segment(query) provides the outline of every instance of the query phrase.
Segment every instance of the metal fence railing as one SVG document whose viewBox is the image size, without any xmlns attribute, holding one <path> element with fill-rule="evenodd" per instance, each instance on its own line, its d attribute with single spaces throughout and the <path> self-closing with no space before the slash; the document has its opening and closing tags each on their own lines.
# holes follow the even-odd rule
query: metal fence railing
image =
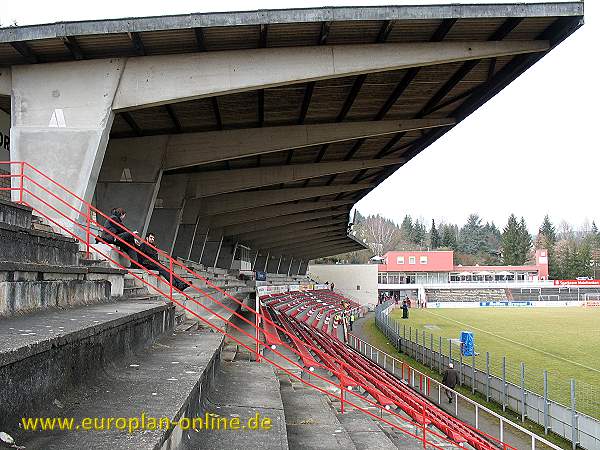
<svg viewBox="0 0 600 450">
<path fill-rule="evenodd" d="M 458 371 L 461 385 L 471 388 L 472 393 L 479 393 L 487 399 L 519 414 L 522 421 L 528 419 L 544 427 L 546 433 L 551 431 L 572 442 L 573 448 L 600 449 L 600 420 L 592 416 L 600 415 L 600 408 L 598 401 L 599 388 L 588 384 L 562 380 L 554 375 L 550 376 L 547 371 L 540 374 L 527 368 L 525 364 L 515 364 L 505 358 L 492 358 L 489 353 L 483 353 L 478 356 L 463 357 L 459 340 L 445 339 L 423 330 L 419 330 L 403 324 L 388 315 L 394 306 L 391 301 L 376 308 L 376 324 L 399 352 L 404 353 L 434 370 L 442 372 L 449 362 L 453 362 Z M 559 398 L 565 398 L 564 390 L 569 401 L 565 403 L 557 400 L 559 389 L 564 389 Z"/>
</svg>

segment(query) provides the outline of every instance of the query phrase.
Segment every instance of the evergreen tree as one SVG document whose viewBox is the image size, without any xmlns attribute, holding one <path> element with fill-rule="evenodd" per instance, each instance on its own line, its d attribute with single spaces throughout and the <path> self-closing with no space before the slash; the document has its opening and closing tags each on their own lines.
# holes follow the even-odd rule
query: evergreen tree
<svg viewBox="0 0 600 450">
<path fill-rule="evenodd" d="M 441 243 L 441 239 L 437 229 L 436 230 L 435 222 L 432 218 L 432 223 L 430 231 L 430 244 L 432 249 L 435 249 L 439 247 Z"/>
<path fill-rule="evenodd" d="M 513 213 L 508 217 L 508 222 L 502 233 L 501 243 L 502 257 L 504 264 L 509 265 L 516 265 L 519 258 L 519 249 L 518 251 L 519 243 L 519 224 Z"/>
<path fill-rule="evenodd" d="M 543 222 L 539 230 L 539 233 L 544 235 L 548 240 L 550 242 L 553 244 L 556 242 L 556 231 L 553 225 L 550 220 L 548 215 L 545 215 Z"/>
<path fill-rule="evenodd" d="M 485 234 L 481 222 L 481 218 L 476 214 L 472 214 L 467 218 L 467 222 L 460 232 L 459 249 L 468 254 L 476 254 L 479 252 L 484 251 L 485 247 Z"/>
<path fill-rule="evenodd" d="M 441 240 L 442 247 L 449 248 L 457 251 L 457 242 L 456 231 L 452 225 L 447 224 L 442 227 L 442 242 Z"/>
<path fill-rule="evenodd" d="M 526 223 L 524 217 L 521 218 L 519 225 L 519 261 L 519 265 L 525 264 L 529 258 L 529 256 L 532 246 L 532 238 L 528 231 Z"/>
<path fill-rule="evenodd" d="M 420 246 L 424 246 L 427 234 L 426 226 L 418 220 L 414 223 L 412 237 L 411 241 L 415 244 Z"/>
<path fill-rule="evenodd" d="M 412 218 L 408 215 L 405 216 L 400 227 L 401 237 L 405 242 L 413 242 L 413 238 L 414 230 Z"/>
<path fill-rule="evenodd" d="M 562 279 L 560 265 L 557 259 L 557 256 L 555 248 L 557 240 L 556 232 L 555 228 L 551 222 L 548 215 L 546 215 L 540 228 L 535 248 L 547 250 L 549 270 L 549 277 L 552 279 Z"/>
</svg>

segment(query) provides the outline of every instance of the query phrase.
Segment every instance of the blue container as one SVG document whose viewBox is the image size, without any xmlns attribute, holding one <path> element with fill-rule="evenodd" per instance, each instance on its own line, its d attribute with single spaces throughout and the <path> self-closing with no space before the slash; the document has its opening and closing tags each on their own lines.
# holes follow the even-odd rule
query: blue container
<svg viewBox="0 0 600 450">
<path fill-rule="evenodd" d="M 462 331 L 460 337 L 461 345 L 461 349 L 463 356 L 474 356 L 474 337 L 473 332 L 467 331 Z"/>
<path fill-rule="evenodd" d="M 266 281 L 267 277 L 267 276 L 266 272 L 262 271 L 256 271 L 256 281 Z"/>
</svg>

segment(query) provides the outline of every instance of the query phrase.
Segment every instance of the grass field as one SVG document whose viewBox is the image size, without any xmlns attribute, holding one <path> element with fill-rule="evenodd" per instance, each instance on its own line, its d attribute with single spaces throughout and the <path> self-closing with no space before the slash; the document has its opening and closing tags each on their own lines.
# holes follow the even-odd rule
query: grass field
<svg viewBox="0 0 600 450">
<path fill-rule="evenodd" d="M 462 330 L 474 332 L 476 352 L 480 354 L 476 359 L 477 369 L 486 370 L 486 351 L 491 355 L 491 373 L 501 376 L 502 356 L 507 356 L 507 379 L 520 385 L 520 363 L 524 361 L 526 368 L 527 388 L 542 393 L 544 369 L 548 370 L 550 398 L 565 404 L 570 404 L 569 387 L 570 378 L 577 380 L 577 396 L 578 410 L 600 418 L 600 309 L 586 308 L 470 308 L 465 309 L 433 309 L 423 310 L 411 309 L 409 320 L 401 320 L 401 310 L 394 311 L 392 316 L 407 328 L 412 327 L 413 341 L 416 328 L 422 340 L 422 331 L 426 332 L 426 345 L 430 346 L 430 335 L 434 335 L 434 347 L 437 351 L 440 335 L 443 339 L 444 353 L 448 353 L 449 339 L 458 339 Z M 453 354 L 458 357 L 458 347 L 453 347 Z"/>
</svg>

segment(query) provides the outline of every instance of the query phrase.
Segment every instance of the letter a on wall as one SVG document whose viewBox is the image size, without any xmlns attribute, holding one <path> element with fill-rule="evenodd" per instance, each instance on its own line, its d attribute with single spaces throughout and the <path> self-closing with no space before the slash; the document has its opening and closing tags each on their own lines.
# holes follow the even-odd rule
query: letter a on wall
<svg viewBox="0 0 600 450">
<path fill-rule="evenodd" d="M 63 109 L 55 109 L 51 116 L 50 121 L 48 126 L 54 128 L 65 128 L 66 126 Z"/>
</svg>

